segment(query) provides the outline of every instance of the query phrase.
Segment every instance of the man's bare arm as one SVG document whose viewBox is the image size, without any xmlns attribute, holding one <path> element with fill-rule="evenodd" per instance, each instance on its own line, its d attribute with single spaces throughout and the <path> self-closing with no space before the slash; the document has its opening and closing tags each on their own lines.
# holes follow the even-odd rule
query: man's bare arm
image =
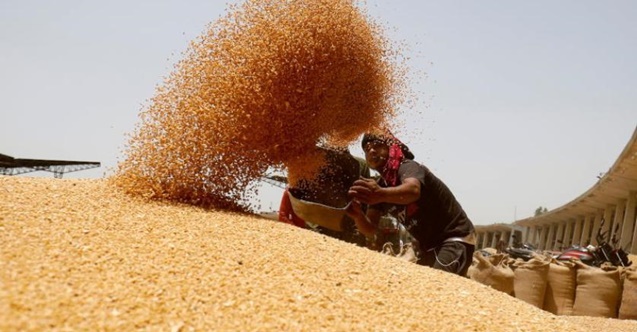
<svg viewBox="0 0 637 332">
<path fill-rule="evenodd" d="M 364 203 L 372 205 L 384 202 L 388 203 L 404 205 L 414 202 L 420 197 L 420 193 L 421 185 L 419 180 L 415 178 L 407 178 L 398 186 L 385 188 L 381 187 L 374 181 L 370 179 L 363 179 L 357 180 L 349 190 L 350 195 Z"/>
<path fill-rule="evenodd" d="M 381 211 L 373 208 L 368 208 L 367 213 L 363 212 L 360 202 L 354 200 L 347 211 L 348 215 L 353 219 L 360 233 L 361 233 L 367 237 L 371 237 L 375 235 L 377 231 L 377 226 L 381 215 Z"/>
</svg>

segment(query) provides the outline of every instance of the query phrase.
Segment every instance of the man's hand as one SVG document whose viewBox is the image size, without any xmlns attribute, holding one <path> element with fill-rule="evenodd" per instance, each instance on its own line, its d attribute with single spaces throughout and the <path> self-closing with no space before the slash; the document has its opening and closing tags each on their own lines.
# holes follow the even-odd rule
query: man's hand
<svg viewBox="0 0 637 332">
<path fill-rule="evenodd" d="M 362 206 L 360 202 L 356 200 L 352 200 L 352 201 L 347 208 L 345 212 L 346 212 L 348 216 L 355 220 L 357 219 L 361 219 L 365 218 L 365 214 L 362 208 Z"/>
<path fill-rule="evenodd" d="M 419 180 L 415 178 L 407 178 L 403 180 L 403 183 L 395 187 L 380 187 L 378 183 L 372 179 L 361 178 L 361 179 L 355 181 L 348 191 L 348 195 L 354 199 L 366 204 L 373 205 L 380 203 L 385 203 L 405 205 L 415 202 L 420 198 L 421 192 L 420 194 L 421 185 Z"/>
<path fill-rule="evenodd" d="M 357 228 L 359 232 L 367 236 L 373 236 L 376 232 L 376 227 L 372 224 L 367 216 L 363 211 L 361 203 L 355 199 L 349 204 L 346 210 L 347 215 L 353 219 Z"/>
<path fill-rule="evenodd" d="M 348 195 L 356 200 L 365 204 L 373 205 L 382 202 L 382 189 L 375 180 L 365 178 L 361 178 L 355 181 L 348 191 Z"/>
</svg>

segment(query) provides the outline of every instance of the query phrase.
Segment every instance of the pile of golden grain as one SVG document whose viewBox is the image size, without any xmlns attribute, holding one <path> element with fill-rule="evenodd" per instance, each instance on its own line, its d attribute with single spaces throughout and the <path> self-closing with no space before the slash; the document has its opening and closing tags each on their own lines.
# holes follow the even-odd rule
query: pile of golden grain
<svg viewBox="0 0 637 332">
<path fill-rule="evenodd" d="M 401 67 L 396 60 L 397 54 L 383 36 L 381 27 L 373 23 L 365 13 L 350 0 L 248 0 L 241 6 L 231 7 L 225 17 L 210 25 L 201 38 L 191 44 L 183 59 L 158 90 L 150 105 L 141 113 L 141 122 L 130 138 L 125 158 L 120 164 L 114 180 L 128 192 L 147 197 L 229 209 L 244 209 L 257 181 L 269 167 L 285 167 L 302 176 L 308 175 L 321 164 L 320 155 L 312 151 L 317 142 L 325 140 L 336 145 L 345 145 L 355 139 L 363 132 L 384 126 L 395 114 L 395 107 L 401 101 L 404 82 Z"/>
<path fill-rule="evenodd" d="M 637 331 L 637 322 L 585 317 L 555 316 L 515 298 L 471 280 L 410 263 L 306 230 L 246 214 L 205 210 L 197 207 L 133 199 L 104 180 L 67 180 L 0 176 L 0 327 L 0 331 L 116 331 L 146 330 L 167 331 L 439 331 Z"/>
</svg>

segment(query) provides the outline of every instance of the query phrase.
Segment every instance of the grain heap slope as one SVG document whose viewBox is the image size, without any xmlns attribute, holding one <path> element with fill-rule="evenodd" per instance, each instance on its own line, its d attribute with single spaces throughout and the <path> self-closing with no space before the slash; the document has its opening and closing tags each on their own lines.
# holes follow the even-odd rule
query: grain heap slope
<svg viewBox="0 0 637 332">
<path fill-rule="evenodd" d="M 132 199 L 104 180 L 64 180 L 36 178 L 0 177 L 0 293 L 0 331 L 78 330 L 131 330 L 136 328 L 167 330 L 358 330 L 509 331 L 522 330 L 545 331 L 597 331 L 601 325 L 615 331 L 634 331 L 634 322 L 557 317 L 476 282 L 406 262 L 311 232 L 254 216 Z"/>
</svg>

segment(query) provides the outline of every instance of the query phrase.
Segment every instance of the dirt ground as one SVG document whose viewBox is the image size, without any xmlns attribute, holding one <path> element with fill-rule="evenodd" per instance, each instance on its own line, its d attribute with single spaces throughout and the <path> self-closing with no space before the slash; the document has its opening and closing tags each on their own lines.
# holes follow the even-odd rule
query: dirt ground
<svg viewBox="0 0 637 332">
<path fill-rule="evenodd" d="M 476 282 L 406 262 L 311 232 L 256 216 L 204 210 L 192 207 L 140 201 L 124 195 L 104 180 L 67 180 L 0 176 L 0 331 L 108 330 L 207 331 L 215 330 L 368 331 L 637 331 L 637 322 L 603 318 L 555 316 Z"/>
</svg>

